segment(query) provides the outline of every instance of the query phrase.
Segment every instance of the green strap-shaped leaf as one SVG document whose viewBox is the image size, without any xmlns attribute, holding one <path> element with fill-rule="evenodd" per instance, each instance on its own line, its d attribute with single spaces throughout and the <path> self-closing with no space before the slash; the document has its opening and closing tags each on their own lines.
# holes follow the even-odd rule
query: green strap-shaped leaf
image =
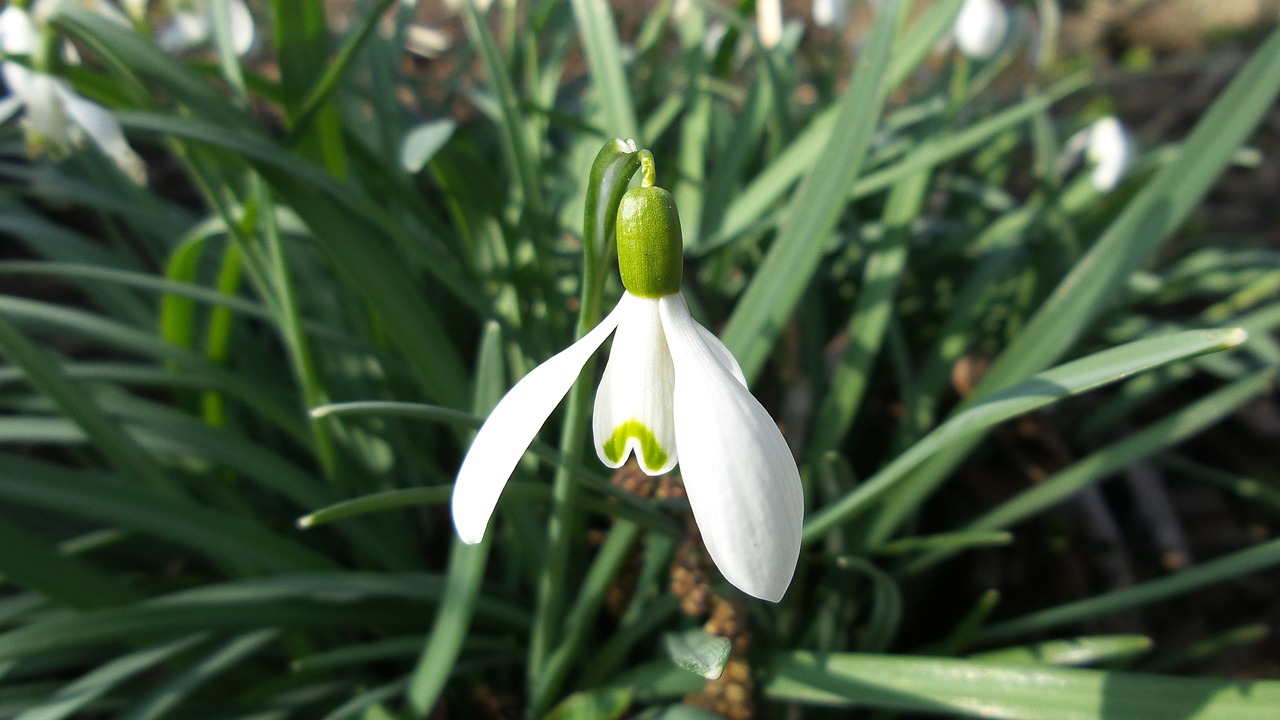
<svg viewBox="0 0 1280 720">
<path fill-rule="evenodd" d="M 828 236 L 842 212 L 864 159 L 889 88 L 884 80 L 897 24 L 898 0 L 889 0 L 883 4 L 826 142 L 822 161 L 816 164 L 801 183 L 773 243 L 735 309 L 723 333 L 723 341 L 739 361 L 745 377 L 750 381 L 761 370 L 776 338 L 816 270 Z"/>
<path fill-rule="evenodd" d="M 904 477 L 932 454 L 981 433 L 999 423 L 1071 395 L 1088 391 L 1138 373 L 1175 361 L 1236 346 L 1245 339 L 1245 333 L 1237 329 L 1192 331 L 1138 341 L 1106 350 L 1052 369 L 989 397 L 950 419 L 911 447 L 873 477 L 839 500 L 812 515 L 805 524 L 804 536 L 807 542 L 821 537 L 841 523 L 865 509 L 869 503 Z"/>
<path fill-rule="evenodd" d="M 1170 677 L 1093 670 L 1022 667 L 923 657 L 834 654 L 820 657 L 806 652 L 773 654 L 763 675 L 762 691 L 768 697 L 779 701 L 838 707 L 868 707 L 967 717 L 1036 720 L 1081 720 L 1089 718 L 1119 718 L 1133 720 L 1273 720 L 1280 703 L 1280 681 L 1245 682 L 1207 678 Z"/>
</svg>

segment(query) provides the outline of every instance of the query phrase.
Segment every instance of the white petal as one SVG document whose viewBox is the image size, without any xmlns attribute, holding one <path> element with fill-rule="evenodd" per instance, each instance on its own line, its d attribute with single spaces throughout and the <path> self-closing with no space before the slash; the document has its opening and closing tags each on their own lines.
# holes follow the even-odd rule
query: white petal
<svg viewBox="0 0 1280 720">
<path fill-rule="evenodd" d="M 745 389 L 748 385 L 738 362 L 722 341 L 709 330 L 694 321 L 693 324 L 713 355 L 733 376 Z"/>
<path fill-rule="evenodd" d="M 847 0 L 813 0 L 811 7 L 813 21 L 816 26 L 826 28 L 836 28 L 844 25 L 847 20 L 848 14 Z"/>
<path fill-rule="evenodd" d="M 1132 140 L 1122 124 L 1113 116 L 1106 116 L 1094 122 L 1088 129 L 1089 138 L 1087 156 L 1095 165 L 1091 178 L 1094 185 L 1099 191 L 1108 192 L 1114 189 L 1126 173 L 1133 160 L 1135 152 Z"/>
<path fill-rule="evenodd" d="M 26 102 L 32 92 L 31 85 L 33 72 L 28 68 L 15 62 L 2 62 L 0 66 L 0 72 L 11 94 Z"/>
<path fill-rule="evenodd" d="M 781 4 L 780 0 L 756 0 L 757 29 L 760 42 L 765 49 L 773 49 L 781 39 L 783 21 Z"/>
<path fill-rule="evenodd" d="M 207 42 L 212 35 L 212 20 L 208 13 L 179 11 L 172 14 L 164 25 L 158 30 L 156 38 L 158 46 L 167 53 L 178 54 L 189 51 Z"/>
<path fill-rule="evenodd" d="M 37 32 L 34 24 L 29 14 L 24 10 L 11 3 L 0 14 L 0 50 L 6 54 L 17 55 L 32 55 L 37 47 Z"/>
<path fill-rule="evenodd" d="M 242 56 L 248 53 L 252 46 L 255 39 L 255 27 L 252 14 L 243 0 L 231 0 L 229 5 L 230 15 L 230 25 L 232 42 L 236 53 Z"/>
<path fill-rule="evenodd" d="M 51 150 L 56 153 L 64 153 L 70 149 L 74 139 L 61 97 L 63 81 L 43 73 L 30 72 L 25 75 L 23 99 L 26 107 L 25 125 L 30 146 Z"/>
<path fill-rule="evenodd" d="M 1000 46 L 1007 30 L 1008 20 L 1006 11 L 1000 0 L 965 0 L 957 17 L 953 31 L 954 38 L 959 48 L 966 56 L 976 59 L 985 59 L 993 55 Z"/>
<path fill-rule="evenodd" d="M 675 416 L 681 470 L 688 498 L 709 554 L 727 580 L 751 596 L 776 602 L 782 598 L 794 573 L 800 550 L 803 515 L 803 493 L 797 466 L 778 428 L 758 401 L 728 372 L 698 331 L 680 294 L 660 299 L 660 313 L 676 371 Z"/>
<path fill-rule="evenodd" d="M 106 155 L 127 175 L 140 185 L 146 182 L 146 172 L 144 163 L 127 142 L 119 124 L 111 113 L 105 108 L 78 95 L 64 85 L 58 85 L 58 93 L 67 114 L 75 124 L 79 126 L 96 146 Z"/>
<path fill-rule="evenodd" d="M 618 324 L 621 308 L 616 308 L 598 326 L 573 344 L 535 368 L 507 392 L 480 429 L 463 461 L 456 480 L 452 501 L 453 520 L 460 538 L 469 545 L 480 542 L 500 495 L 521 457 L 551 413 L 564 397 L 588 360 Z"/>
<path fill-rule="evenodd" d="M 625 293 L 617 306 L 621 314 L 609 359 L 596 396 L 593 418 L 594 447 L 601 462 L 613 469 L 622 466 L 633 451 L 642 470 L 652 476 L 670 471 L 677 463 L 677 447 L 672 408 L 675 375 L 659 315 L 659 301 Z"/>
</svg>

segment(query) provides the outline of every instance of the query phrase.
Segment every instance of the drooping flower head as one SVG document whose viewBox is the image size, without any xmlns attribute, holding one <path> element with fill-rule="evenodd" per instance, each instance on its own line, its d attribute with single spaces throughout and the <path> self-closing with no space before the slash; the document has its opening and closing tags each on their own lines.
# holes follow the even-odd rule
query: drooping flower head
<svg viewBox="0 0 1280 720">
<path fill-rule="evenodd" d="M 209 43 L 214 37 L 215 20 L 214 16 L 215 8 L 208 0 L 171 0 L 168 4 L 170 14 L 156 32 L 156 40 L 160 47 L 167 52 L 177 54 L 188 52 Z M 231 44 L 237 55 L 244 56 L 250 51 L 255 40 L 255 26 L 252 15 L 244 0 L 229 0 L 226 7 L 229 14 Z"/>
<path fill-rule="evenodd" d="M 632 454 L 645 474 L 660 475 L 679 465 L 690 505 L 711 558 L 728 581 L 752 596 L 776 602 L 785 594 L 798 560 L 803 517 L 803 495 L 797 466 L 776 424 L 749 391 L 737 362 L 722 342 L 692 319 L 681 292 L 682 242 L 678 214 L 670 193 L 652 185 L 652 167 L 647 167 L 644 186 L 625 193 L 617 213 L 618 261 L 625 292 L 612 312 L 585 336 L 529 373 L 508 392 L 482 426 L 459 471 L 453 497 L 453 519 L 463 542 L 479 543 L 504 485 L 542 424 L 571 387 L 586 362 L 611 333 L 616 337 L 594 402 L 593 445 L 600 460 L 609 467 L 621 467 Z"/>
<path fill-rule="evenodd" d="M 780 0 L 757 0 L 756 7 L 757 30 L 760 43 L 766 49 L 773 49 L 781 39 L 783 26 L 783 20 L 782 9 Z"/>
<path fill-rule="evenodd" d="M 119 124 L 106 108 L 78 95 L 64 79 L 6 58 L 0 65 L 0 72 L 11 94 L 0 101 L 0 123 L 25 109 L 26 116 L 23 124 L 30 153 L 34 156 L 46 152 L 55 156 L 64 155 L 87 140 L 96 146 L 128 176 L 140 184 L 146 181 L 145 165 L 126 140 Z M 32 62 L 39 60 L 40 31 L 29 13 L 21 7 L 11 4 L 0 12 L 0 51 L 5 57 L 26 56 Z"/>
<path fill-rule="evenodd" d="M 847 22 L 848 16 L 848 0 L 812 0 L 811 7 L 812 18 L 815 25 L 822 28 L 839 28 Z"/>
<path fill-rule="evenodd" d="M 1090 180 L 1097 190 L 1104 193 L 1114 190 L 1127 173 L 1136 156 L 1136 146 L 1130 134 L 1115 116 L 1108 115 L 1099 119 L 1072 135 L 1067 142 L 1064 150 L 1063 165 L 1069 164 L 1082 154 L 1087 164 L 1092 166 Z"/>
<path fill-rule="evenodd" d="M 1000 0 L 965 0 L 956 19 L 953 34 L 957 47 L 965 55 L 976 60 L 987 59 L 996 53 L 1005 37 L 1009 24 L 1007 12 Z"/>
</svg>

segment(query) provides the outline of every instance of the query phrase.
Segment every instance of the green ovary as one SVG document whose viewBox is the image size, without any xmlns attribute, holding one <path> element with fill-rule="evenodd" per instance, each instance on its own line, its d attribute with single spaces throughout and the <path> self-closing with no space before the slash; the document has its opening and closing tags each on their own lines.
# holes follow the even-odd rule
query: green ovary
<svg viewBox="0 0 1280 720">
<path fill-rule="evenodd" d="M 669 456 L 667 451 L 663 449 L 652 431 L 638 420 L 630 419 L 617 426 L 609 438 L 603 444 L 604 455 L 613 463 L 621 464 L 625 456 L 628 438 L 634 438 L 638 441 L 645 467 L 657 469 L 665 466 Z"/>
</svg>

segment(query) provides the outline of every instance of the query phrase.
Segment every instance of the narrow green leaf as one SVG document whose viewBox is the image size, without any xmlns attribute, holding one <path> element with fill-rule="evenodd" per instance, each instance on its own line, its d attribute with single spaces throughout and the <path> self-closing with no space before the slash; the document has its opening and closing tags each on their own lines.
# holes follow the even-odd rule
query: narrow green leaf
<svg viewBox="0 0 1280 720">
<path fill-rule="evenodd" d="M 1087 666 L 1115 660 L 1131 660 L 1150 651 L 1153 645 L 1152 640 L 1144 635 L 1103 635 L 1041 642 L 1029 645 L 1013 646 L 971 655 L 967 659 L 986 664 L 1080 666 Z"/>
<path fill-rule="evenodd" d="M 618 521 L 613 525 L 581 583 L 574 602 L 562 626 L 563 632 L 559 644 L 547 659 L 544 670 L 537 676 L 533 685 L 532 705 L 540 711 L 549 705 L 568 675 L 568 671 L 579 657 L 610 586 L 620 570 L 639 533 L 638 526 L 626 521 Z"/>
<path fill-rule="evenodd" d="M 485 572 L 491 537 L 476 545 L 467 545 L 456 537 L 452 537 L 444 594 L 429 636 L 423 646 L 410 681 L 408 695 L 410 705 L 418 716 L 426 716 L 434 707 L 453 669 L 468 633 Z"/>
<path fill-rule="evenodd" d="M 45 540 L 20 526 L 0 517 L 0 572 L 7 582 L 38 592 L 55 602 L 76 608 L 90 608 L 120 604 L 138 599 L 136 593 L 129 589 L 115 577 L 81 560 L 61 553 Z"/>
<path fill-rule="evenodd" d="M 119 716 L 118 720 L 156 720 L 181 705 L 187 696 L 271 643 L 276 641 L 280 634 L 278 630 L 268 629 L 245 634 L 234 638 L 185 669 L 164 681 L 126 713 Z"/>
<path fill-rule="evenodd" d="M 212 365 L 203 357 L 176 347 L 149 333 L 96 314 L 64 306 L 0 295 L 0 313 L 23 324 L 100 342 L 114 350 L 174 362 L 202 377 L 211 385 L 234 395 L 261 416 L 269 419 L 305 444 L 304 435 L 298 432 L 298 419 L 295 413 L 283 405 L 276 390 L 255 383 L 249 377 Z"/>
<path fill-rule="evenodd" d="M 978 547 L 1008 546 L 1012 541 L 1014 535 L 1005 531 L 977 531 L 975 532 L 965 532 L 943 533 L 935 535 L 906 537 L 887 542 L 875 548 L 876 555 L 900 555 L 942 549 L 954 551 Z"/>
<path fill-rule="evenodd" d="M 857 572 L 871 581 L 871 609 L 867 621 L 867 632 L 859 639 L 858 648 L 869 652 L 882 652 L 890 646 L 896 634 L 903 615 L 903 603 L 901 593 L 895 580 L 871 562 L 855 556 L 842 556 L 836 559 L 837 566 Z"/>
<path fill-rule="evenodd" d="M 467 2 L 462 5 L 462 14 L 465 20 L 468 34 L 474 43 L 485 66 L 487 76 L 498 102 L 503 148 L 512 173 L 518 178 L 521 198 L 535 217 L 541 217 L 543 204 L 539 170 L 540 160 L 535 139 L 531 138 L 520 107 L 520 101 L 509 75 L 506 63 L 485 21 L 475 3 Z"/>
<path fill-rule="evenodd" d="M 294 118 L 290 133 L 296 139 L 311 133 L 312 125 L 322 113 L 329 113 L 334 92 L 356 55 L 374 31 L 383 14 L 396 0 L 381 0 L 378 4 L 365 14 L 343 44 L 333 62 L 326 65 L 323 74 L 309 78 L 312 84 L 301 103 L 295 106 Z M 323 43 L 319 43 L 321 50 L 312 50 L 309 38 L 304 40 L 308 46 L 306 50 L 298 49 L 302 62 L 311 63 L 324 59 Z M 285 62 L 282 56 L 281 63 L 283 85 L 287 103 L 291 100 L 289 96 L 292 86 L 290 80 L 300 83 L 304 81 L 304 77 L 287 78 L 284 73 Z M 318 13 L 320 28 L 324 27 L 323 12 L 310 10 L 306 13 L 308 21 Z M 295 0 L 291 3 L 298 7 L 320 4 Z M 290 22 L 294 18 L 283 18 L 277 15 L 277 23 Z"/>
<path fill-rule="evenodd" d="M 1026 720 L 1084 720 L 1088 718 L 1113 717 L 1131 720 L 1270 720 L 1280 700 L 1280 681 L 1243 682 L 1208 678 L 1169 677 L 1078 669 L 1029 668 L 920 657 L 837 654 L 819 657 L 805 652 L 775 653 L 766 667 L 762 689 L 766 696 L 779 701 L 836 707 L 866 707 L 980 718 L 1002 718 Z"/>
<path fill-rule="evenodd" d="M 1063 280 L 986 373 L 973 396 L 980 397 L 1025 378 L 1053 363 L 1071 349 L 1093 320 L 1124 285 L 1124 280 L 1143 265 L 1169 234 L 1182 223 L 1262 118 L 1273 106 L 1280 89 L 1280 30 L 1276 30 L 1203 116 L 1182 146 L 1176 160 L 1160 169 Z"/>
<path fill-rule="evenodd" d="M 631 692 L 625 689 L 608 688 L 604 689 L 574 693 L 553 708 L 545 715 L 545 720 L 615 720 L 623 716 L 631 703 Z"/>
<path fill-rule="evenodd" d="M 338 177 L 345 175 L 347 161 L 342 137 L 341 120 L 335 105 L 325 92 L 315 96 L 312 91 L 323 87 L 322 78 L 328 62 L 328 33 L 324 5 L 320 0 L 272 0 L 277 55 L 280 71 L 282 98 L 292 126 L 305 117 L 309 122 L 293 137 L 293 143 L 303 155 L 317 162 Z M 320 98 L 314 108 L 307 108 L 312 97 Z M 302 114 L 309 109 L 309 115 Z"/>
<path fill-rule="evenodd" d="M 623 55 L 609 3 L 604 0 L 572 0 L 572 7 L 582 45 L 592 80 L 592 87 L 597 96 L 598 111 L 596 124 L 609 136 L 635 140 L 642 145 L 651 139 L 640 137 L 640 128 L 633 105 L 631 91 L 626 79 L 622 64 Z"/>
<path fill-rule="evenodd" d="M 115 658 L 63 687 L 45 702 L 22 713 L 15 720 L 61 720 L 72 716 L 93 701 L 108 693 L 116 686 L 199 643 L 204 637 L 198 635 L 180 639 L 161 645 L 137 651 Z"/>
<path fill-rule="evenodd" d="M 2 314 L 0 314 L 0 351 L 11 361 L 22 368 L 29 382 L 53 401 L 67 418 L 76 423 L 93 441 L 97 449 L 121 472 L 165 495 L 179 495 L 178 490 L 165 471 L 152 457 L 102 411 L 91 394 L 61 372 L 60 363 L 47 351 L 32 342 Z"/>
<path fill-rule="evenodd" d="M 854 308 L 846 324 L 847 346 L 841 355 L 812 422 L 808 454 L 811 463 L 836 447 L 850 429 L 870 379 L 872 367 L 881 347 L 893 313 L 898 282 L 907 264 L 911 224 L 919 214 L 928 187 L 929 173 L 921 173 L 906 177 L 890 192 L 882 220 L 887 235 L 870 249 Z"/>
<path fill-rule="evenodd" d="M 1265 370 L 1233 383 L 1181 408 L 1146 427 L 1094 452 L 986 513 L 965 527 L 966 531 L 983 531 L 1012 526 L 1066 499 L 1087 485 L 1101 480 L 1132 464 L 1196 435 L 1215 424 L 1270 387 L 1275 378 L 1274 371 Z M 931 559 L 923 557 L 921 564 Z"/>
<path fill-rule="evenodd" d="M 122 484 L 45 463 L 8 454 L 0 454 L 0 497 L 8 503 L 33 506 L 59 513 L 134 529 L 186 546 L 202 554 L 239 564 L 266 569 L 282 570 L 328 567 L 329 561 L 290 539 L 272 533 L 246 516 L 234 515 L 168 498 Z"/>
<path fill-rule="evenodd" d="M 798 189 L 774 241 L 722 332 L 724 342 L 739 362 L 748 382 L 760 372 L 777 336 L 808 284 L 823 254 L 826 239 L 835 226 L 862 165 L 888 91 L 884 78 L 896 29 L 899 0 L 887 0 L 882 7 L 846 92 L 822 154 L 823 160 L 814 165 Z"/>
<path fill-rule="evenodd" d="M 988 626 L 978 631 L 975 637 L 980 641 L 989 641 L 1027 633 L 1039 632 L 1088 619 L 1166 600 L 1210 585 L 1235 579 L 1280 564 L 1280 540 L 1272 540 L 1160 578 L 1018 617 Z"/>
<path fill-rule="evenodd" d="M 896 458 L 874 476 L 836 502 L 814 513 L 805 523 L 805 541 L 814 541 L 863 510 L 882 493 L 891 488 L 933 453 L 978 434 L 1001 422 L 1075 394 L 1082 393 L 1171 362 L 1236 346 L 1245 340 L 1244 333 L 1237 329 L 1191 331 L 1138 341 L 1106 350 L 1054 368 L 987 398 L 948 420 Z M 913 502 L 927 495 L 927 489 L 915 487 L 912 494 Z M 896 521 L 906 511 L 897 509 L 887 526 L 896 527 Z M 904 502 L 901 507 L 916 507 Z"/>
<path fill-rule="evenodd" d="M 346 500 L 314 511 L 298 519 L 296 523 L 299 528 L 305 529 L 347 518 L 368 513 L 425 504 L 436 504 L 448 501 L 452 494 L 452 485 L 421 488 L 407 488 L 384 491 Z"/>
</svg>

